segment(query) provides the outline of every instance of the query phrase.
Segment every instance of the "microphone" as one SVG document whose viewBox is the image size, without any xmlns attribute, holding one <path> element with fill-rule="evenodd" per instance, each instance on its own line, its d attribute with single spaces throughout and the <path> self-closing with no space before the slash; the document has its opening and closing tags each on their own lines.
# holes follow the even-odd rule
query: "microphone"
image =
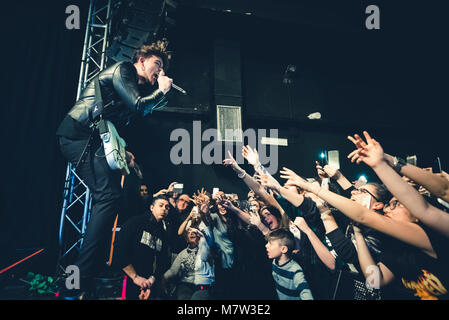
<svg viewBox="0 0 449 320">
<path fill-rule="evenodd" d="M 172 82 L 172 87 L 180 92 L 185 95 L 187 95 L 187 92 L 182 88 L 173 83 Z"/>
<path fill-rule="evenodd" d="M 172 84 L 171 86 L 176 90 L 180 92 L 185 95 L 187 95 L 187 92 L 182 88 L 173 83 Z M 159 75 L 157 73 L 156 75 L 156 79 L 157 79 Z"/>
</svg>

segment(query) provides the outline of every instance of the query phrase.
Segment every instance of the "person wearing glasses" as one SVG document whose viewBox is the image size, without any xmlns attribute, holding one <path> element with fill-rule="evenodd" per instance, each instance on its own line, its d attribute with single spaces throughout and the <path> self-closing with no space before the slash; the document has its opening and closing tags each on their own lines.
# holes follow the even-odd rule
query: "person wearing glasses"
<svg viewBox="0 0 449 320">
<path fill-rule="evenodd" d="M 326 235 L 335 251 L 335 252 L 345 263 L 344 270 L 337 285 L 335 292 L 342 298 L 346 298 L 358 300 L 377 300 L 381 299 L 381 292 L 376 289 L 365 287 L 365 280 L 358 260 L 357 249 L 355 243 L 354 222 L 352 221 L 348 224 L 344 232 L 337 224 L 332 214 L 322 215 L 323 224 L 325 225 Z M 376 183 L 369 183 L 357 189 L 352 187 L 350 200 L 360 205 L 381 215 L 383 212 L 384 204 L 389 202 L 391 195 L 383 185 Z M 374 257 L 379 258 L 383 250 L 383 246 L 384 239 L 383 235 L 370 227 L 360 226 L 362 230 L 369 251 Z"/>
<path fill-rule="evenodd" d="M 355 244 L 354 225 L 353 221 L 348 222 L 346 228 L 337 224 L 336 219 L 342 223 L 342 219 L 338 219 L 343 214 L 335 210 L 322 210 L 321 217 L 325 228 L 326 236 L 333 250 L 333 254 L 340 259 L 337 259 L 345 264 L 337 266 L 340 273 L 333 291 L 333 299 L 376 300 L 381 299 L 381 292 L 375 289 L 366 287 L 364 277 L 358 261 L 357 248 Z M 376 183 L 368 183 L 356 189 L 353 185 L 346 189 L 346 194 L 350 195 L 350 199 L 344 198 L 348 200 L 375 212 L 380 215 L 383 214 L 383 210 L 384 204 L 390 200 L 391 195 L 387 189 L 383 185 Z M 372 228 L 362 226 L 364 236 L 370 253 L 375 257 L 379 257 L 383 249 L 383 235 Z M 294 173 L 290 170 L 291 177 L 294 177 Z"/>
<path fill-rule="evenodd" d="M 367 191 L 356 191 L 351 200 L 308 182 L 286 167 L 281 173 L 281 177 L 290 180 L 295 185 L 314 194 L 338 210 L 358 224 L 374 229 L 384 235 L 381 254 L 376 257 L 368 247 L 366 234 L 358 227 L 353 228 L 356 240 L 357 254 L 360 267 L 366 280 L 365 287 L 377 290 L 379 288 L 388 288 L 388 290 L 383 290 L 384 298 L 405 299 L 449 299 L 449 261 L 447 251 L 448 240 L 445 236 L 425 225 L 406 207 L 402 201 L 395 197 L 391 199 L 381 215 L 374 207 L 369 209 L 357 201 L 357 198 Z M 376 164 L 374 152 L 367 151 L 363 161 L 371 161 Z M 365 186 L 366 190 L 377 196 L 374 192 Z"/>
</svg>

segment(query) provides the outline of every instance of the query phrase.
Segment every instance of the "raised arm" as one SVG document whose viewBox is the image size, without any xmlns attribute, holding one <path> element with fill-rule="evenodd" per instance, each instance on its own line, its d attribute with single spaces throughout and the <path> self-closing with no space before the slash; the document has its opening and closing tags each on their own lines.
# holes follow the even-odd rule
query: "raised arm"
<svg viewBox="0 0 449 320">
<path fill-rule="evenodd" d="M 236 162 L 228 150 L 228 158 L 222 161 L 225 166 L 231 166 L 234 171 L 238 174 L 238 177 L 242 179 L 248 187 L 268 205 L 270 205 L 276 208 L 284 215 L 284 211 L 280 205 L 276 200 L 273 195 L 268 194 L 265 190 L 263 186 L 256 181 L 256 180 L 246 173 L 246 171 L 241 168 Z"/>
<path fill-rule="evenodd" d="M 409 178 L 419 185 L 423 186 L 423 187 L 436 196 L 446 201 L 449 201 L 449 180 L 447 177 L 447 173 L 443 172 L 438 174 L 416 166 L 406 163 L 401 164 L 396 160 L 399 159 L 388 154 L 384 154 L 385 161 L 399 173 Z"/>
<path fill-rule="evenodd" d="M 368 247 L 366 243 L 363 235 L 358 227 L 354 226 L 354 232 L 356 243 L 357 248 L 357 252 L 359 263 L 365 279 L 373 279 L 375 283 L 368 283 L 372 288 L 379 289 L 376 286 L 382 287 L 390 283 L 394 279 L 394 275 L 384 264 L 380 263 L 376 264 L 369 251 Z M 378 283 L 375 281 L 378 280 Z"/>
<path fill-rule="evenodd" d="M 375 139 L 371 138 L 368 132 L 364 131 L 364 135 L 366 139 L 366 143 L 356 134 L 355 138 L 347 137 L 358 146 L 357 152 L 352 152 L 352 161 L 363 162 L 371 167 L 393 195 L 409 210 L 411 214 L 423 223 L 444 235 L 449 237 L 449 214 L 429 204 L 419 192 L 402 179 L 400 175 L 391 167 L 385 159 L 383 150 L 381 146 Z"/>
<path fill-rule="evenodd" d="M 247 224 L 250 224 L 250 216 L 247 212 L 243 211 L 239 208 L 233 205 L 231 201 L 227 200 L 224 200 L 224 201 L 220 203 L 228 210 L 235 213 L 241 220 Z"/>
<path fill-rule="evenodd" d="M 341 171 L 334 167 L 330 165 L 326 165 L 323 167 L 320 165 L 318 161 L 316 161 L 316 167 L 318 175 L 321 178 L 331 178 L 335 180 L 340 186 L 343 190 L 347 190 L 351 188 L 352 184 L 341 172 Z"/>
<path fill-rule="evenodd" d="M 192 210 L 185 220 L 183 222 L 178 229 L 178 235 L 182 235 L 186 229 L 186 227 L 188 223 L 192 218 L 194 213 L 192 208 Z"/>
<path fill-rule="evenodd" d="M 430 256 L 436 257 L 436 254 L 427 235 L 421 227 L 414 223 L 394 220 L 379 214 L 374 211 L 370 210 L 351 200 L 312 184 L 295 174 L 292 170 L 285 168 L 281 172 L 281 177 L 290 180 L 296 185 L 303 189 L 315 194 L 326 202 L 340 211 L 354 221 L 360 223 L 412 245 L 417 247 Z"/>
<path fill-rule="evenodd" d="M 293 191 L 287 188 L 283 187 L 270 175 L 266 174 L 262 174 L 260 177 L 261 185 L 265 187 L 273 190 L 279 194 L 296 207 L 298 207 L 302 204 L 304 200 L 304 196 Z"/>
<path fill-rule="evenodd" d="M 308 238 L 320 260 L 330 269 L 333 270 L 335 269 L 335 258 L 328 249 L 321 241 L 307 224 L 303 217 L 297 217 L 294 222 L 294 223 Z"/>
<path fill-rule="evenodd" d="M 115 89 L 118 95 L 124 103 L 131 111 L 139 113 L 144 116 L 152 112 L 155 107 L 165 102 L 166 101 L 165 94 L 170 88 L 171 84 L 166 83 L 165 77 L 161 77 L 161 82 L 164 81 L 163 85 L 161 86 L 150 95 L 143 97 L 140 94 L 137 83 L 137 74 L 135 68 L 131 63 L 125 62 L 126 63 L 119 64 L 115 70 L 114 70 L 112 82 Z"/>
</svg>

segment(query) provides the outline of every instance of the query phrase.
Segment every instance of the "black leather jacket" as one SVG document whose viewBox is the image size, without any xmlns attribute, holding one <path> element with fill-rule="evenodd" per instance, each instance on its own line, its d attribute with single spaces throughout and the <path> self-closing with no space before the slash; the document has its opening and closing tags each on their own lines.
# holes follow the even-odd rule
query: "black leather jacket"
<svg viewBox="0 0 449 320">
<path fill-rule="evenodd" d="M 117 63 L 99 73 L 99 80 L 104 107 L 103 112 L 103 118 L 112 122 L 117 126 L 122 126 L 129 123 L 131 116 L 138 114 L 144 116 L 152 112 L 155 106 L 160 106 L 166 103 L 166 98 L 162 91 L 158 89 L 147 96 L 142 97 L 138 83 L 138 77 L 136 69 L 132 63 L 123 61 Z M 57 131 L 57 135 L 69 137 L 78 136 L 72 131 L 78 131 L 73 127 L 87 130 L 92 122 L 92 109 L 95 104 L 95 81 L 91 81 L 82 92 L 79 99 L 68 113 Z M 75 119 L 78 124 L 67 124 Z"/>
</svg>

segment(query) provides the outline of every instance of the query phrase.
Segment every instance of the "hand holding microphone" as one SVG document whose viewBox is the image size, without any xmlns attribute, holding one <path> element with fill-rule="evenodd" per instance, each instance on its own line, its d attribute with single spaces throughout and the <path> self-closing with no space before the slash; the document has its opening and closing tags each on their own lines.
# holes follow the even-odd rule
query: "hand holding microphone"
<svg viewBox="0 0 449 320">
<path fill-rule="evenodd" d="M 165 94 L 169 91 L 173 83 L 173 79 L 170 78 L 166 76 L 163 70 L 161 70 L 157 78 L 158 86 L 159 84 L 159 89 Z"/>
<path fill-rule="evenodd" d="M 185 90 L 178 86 L 173 83 L 173 79 L 169 78 L 170 77 L 165 76 L 165 72 L 162 70 L 161 70 L 157 79 L 159 85 L 159 89 L 161 89 L 165 95 L 172 87 L 185 95 L 188 93 Z"/>
</svg>

